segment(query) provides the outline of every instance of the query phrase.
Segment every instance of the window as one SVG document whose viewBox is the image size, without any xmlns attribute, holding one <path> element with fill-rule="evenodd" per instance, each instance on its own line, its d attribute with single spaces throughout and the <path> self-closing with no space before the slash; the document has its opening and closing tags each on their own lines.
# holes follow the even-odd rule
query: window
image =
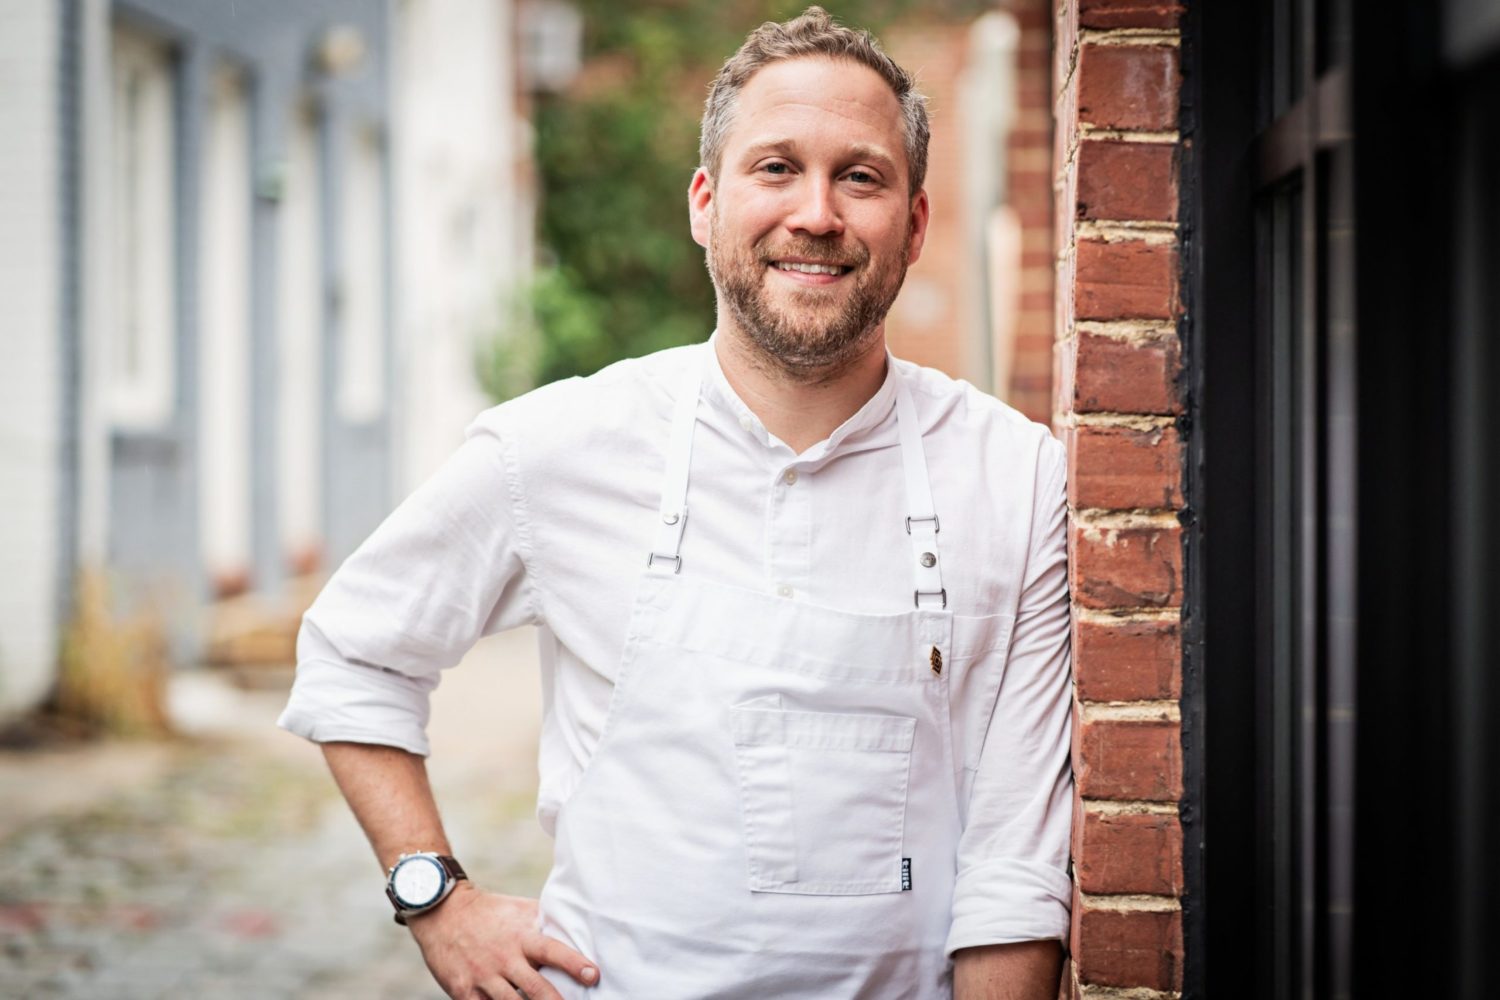
<svg viewBox="0 0 1500 1000">
<path fill-rule="evenodd" d="M 292 116 L 288 135 L 284 192 L 278 204 L 278 398 L 277 431 L 279 522 L 283 544 L 299 559 L 314 551 L 321 536 L 322 475 L 321 468 L 322 386 L 324 335 L 324 271 L 320 139 L 321 122 L 308 108 Z"/>
<path fill-rule="evenodd" d="M 1352 187 L 1346 28 L 1350 11 L 1337 0 L 1269 0 L 1265 8 L 1260 84 L 1260 123 L 1255 148 L 1256 335 L 1259 354 L 1259 441 L 1257 587 L 1256 789 L 1256 996 L 1347 996 L 1353 895 L 1355 601 L 1355 455 Z"/>
<path fill-rule="evenodd" d="M 211 574 L 232 581 L 247 571 L 251 557 L 251 334 L 250 329 L 251 217 L 252 199 L 249 94 L 244 74 L 227 65 L 211 75 L 203 141 L 199 289 L 200 343 L 199 470 L 201 547 Z"/>
<path fill-rule="evenodd" d="M 108 411 L 115 425 L 135 429 L 160 429 L 172 419 L 175 402 L 175 223 L 174 114 L 175 64 L 167 45 L 127 28 L 116 25 L 111 40 L 110 169 L 109 237 L 110 271 L 108 315 L 112 317 L 107 360 Z"/>
<path fill-rule="evenodd" d="M 341 348 L 339 362 L 337 399 L 340 416 L 350 424 L 368 423 L 381 417 L 385 403 L 385 211 L 383 150 L 379 136 L 371 129 L 360 130 L 350 149 L 342 195 L 342 280 L 338 326 Z"/>
</svg>

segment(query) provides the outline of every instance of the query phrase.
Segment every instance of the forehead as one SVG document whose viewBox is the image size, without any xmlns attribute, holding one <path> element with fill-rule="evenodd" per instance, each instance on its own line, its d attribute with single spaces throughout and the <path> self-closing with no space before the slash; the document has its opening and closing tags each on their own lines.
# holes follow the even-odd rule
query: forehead
<svg viewBox="0 0 1500 1000">
<path fill-rule="evenodd" d="M 730 150 L 743 147 L 775 133 L 800 141 L 837 141 L 878 144 L 897 154 L 901 149 L 902 124 L 900 104 L 888 83 L 875 71 L 856 61 L 823 57 L 802 57 L 775 62 L 758 70 L 742 88 L 726 143 Z"/>
</svg>

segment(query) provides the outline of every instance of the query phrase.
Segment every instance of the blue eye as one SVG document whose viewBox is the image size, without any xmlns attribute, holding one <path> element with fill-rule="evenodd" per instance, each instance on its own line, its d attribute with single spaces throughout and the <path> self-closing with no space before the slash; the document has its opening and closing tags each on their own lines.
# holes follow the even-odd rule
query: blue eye
<svg viewBox="0 0 1500 1000">
<path fill-rule="evenodd" d="M 767 172 L 779 175 L 785 173 L 788 169 L 787 164 L 779 162 L 774 162 L 766 165 L 764 168 Z"/>
<path fill-rule="evenodd" d="M 852 171 L 846 176 L 851 180 L 858 184 L 872 183 L 876 180 L 873 175 L 865 171 L 856 170 L 858 171 Z"/>
</svg>

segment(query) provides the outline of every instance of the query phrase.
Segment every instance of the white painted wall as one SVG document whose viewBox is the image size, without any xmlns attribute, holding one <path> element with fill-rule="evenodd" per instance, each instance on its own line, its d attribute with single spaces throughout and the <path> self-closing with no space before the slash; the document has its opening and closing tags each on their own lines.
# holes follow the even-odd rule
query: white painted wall
<svg viewBox="0 0 1500 1000">
<path fill-rule="evenodd" d="M 200 542 L 205 564 L 212 577 L 229 577 L 249 571 L 251 558 L 249 277 L 250 273 L 250 177 L 248 104 L 243 83 L 237 75 L 225 69 L 216 74 L 206 121 L 203 167 L 202 252 L 199 274 L 202 289 L 201 346 L 200 498 L 201 502 Z"/>
<path fill-rule="evenodd" d="M 396 492 L 401 496 L 426 477 L 461 441 L 463 427 L 488 404 L 473 375 L 476 343 L 492 333 L 500 319 L 502 297 L 530 270 L 532 220 L 528 190 L 529 123 L 516 114 L 516 58 L 513 33 L 514 5 L 506 0 L 402 0 L 397 4 L 394 107 L 398 299 L 396 338 L 400 424 Z"/>
<path fill-rule="evenodd" d="M 43 696 L 54 675 L 58 630 L 55 612 L 58 533 L 60 383 L 58 333 L 59 272 L 56 89 L 56 14 L 51 5 L 28 0 L 0 0 L 0 211 L 0 302 L 4 302 L 4 322 L 0 329 L 0 537 L 0 717 L 32 706 Z"/>
</svg>

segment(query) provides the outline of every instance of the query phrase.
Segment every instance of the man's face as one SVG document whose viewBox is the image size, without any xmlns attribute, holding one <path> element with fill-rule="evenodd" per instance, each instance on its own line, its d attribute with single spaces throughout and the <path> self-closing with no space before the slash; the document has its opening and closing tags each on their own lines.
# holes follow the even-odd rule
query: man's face
<svg viewBox="0 0 1500 1000">
<path fill-rule="evenodd" d="M 899 101 L 877 73 L 857 63 L 816 57 L 780 61 L 760 69 L 742 89 L 716 180 L 700 169 L 689 192 L 694 235 L 705 246 L 722 313 L 768 356 L 790 373 L 832 375 L 880 341 L 885 316 L 900 289 L 907 267 L 919 255 L 927 220 L 927 195 L 910 196 Z"/>
</svg>

